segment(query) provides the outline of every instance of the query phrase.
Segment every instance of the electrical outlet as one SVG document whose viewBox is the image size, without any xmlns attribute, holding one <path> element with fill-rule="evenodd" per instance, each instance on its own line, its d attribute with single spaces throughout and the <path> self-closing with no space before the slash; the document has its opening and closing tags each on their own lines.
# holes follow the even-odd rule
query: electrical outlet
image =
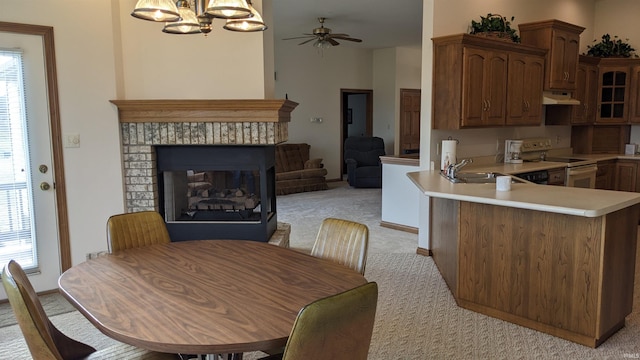
<svg viewBox="0 0 640 360">
<path fill-rule="evenodd" d="M 440 155 L 440 143 L 436 143 L 436 155 Z"/>
</svg>

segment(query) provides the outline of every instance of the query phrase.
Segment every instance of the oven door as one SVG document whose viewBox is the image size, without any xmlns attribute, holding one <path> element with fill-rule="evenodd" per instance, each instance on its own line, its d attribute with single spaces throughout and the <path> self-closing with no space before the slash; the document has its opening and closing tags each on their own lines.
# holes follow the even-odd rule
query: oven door
<svg viewBox="0 0 640 360">
<path fill-rule="evenodd" d="M 587 165 L 567 168 L 567 177 L 566 186 L 574 187 L 591 188 L 595 188 L 596 179 L 597 165 L 595 164 Z"/>
</svg>

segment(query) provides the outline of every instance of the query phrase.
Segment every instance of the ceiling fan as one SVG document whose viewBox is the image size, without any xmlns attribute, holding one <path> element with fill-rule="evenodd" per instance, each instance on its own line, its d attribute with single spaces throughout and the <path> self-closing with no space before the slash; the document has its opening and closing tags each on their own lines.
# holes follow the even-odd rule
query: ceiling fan
<svg viewBox="0 0 640 360">
<path fill-rule="evenodd" d="M 335 39 L 356 42 L 362 42 L 362 40 L 360 39 L 350 37 L 348 34 L 341 33 L 337 34 L 332 33 L 331 29 L 324 27 L 324 23 L 327 18 L 319 17 L 318 20 L 320 24 L 320 27 L 313 29 L 312 34 L 305 33 L 304 36 L 285 38 L 282 40 L 301 39 L 308 39 L 297 45 L 302 45 L 310 42 L 315 40 L 313 45 L 317 47 L 328 47 L 329 45 L 334 46 L 340 45 L 340 43 Z"/>
</svg>

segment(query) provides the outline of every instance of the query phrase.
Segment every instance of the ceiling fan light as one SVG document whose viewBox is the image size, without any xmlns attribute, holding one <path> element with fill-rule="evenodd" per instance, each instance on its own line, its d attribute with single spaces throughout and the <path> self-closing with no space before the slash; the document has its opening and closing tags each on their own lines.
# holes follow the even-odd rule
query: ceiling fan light
<svg viewBox="0 0 640 360">
<path fill-rule="evenodd" d="M 131 15 L 134 17 L 145 20 L 160 22 L 171 22 L 180 20 L 180 15 L 176 5 L 172 0 L 138 0 Z"/>
<path fill-rule="evenodd" d="M 223 28 L 227 30 L 233 31 L 244 32 L 251 32 L 264 31 L 268 28 L 265 24 L 261 16 L 255 8 L 248 1 L 248 5 L 251 10 L 252 16 L 248 18 L 242 19 L 228 19 L 226 23 Z"/>
<path fill-rule="evenodd" d="M 241 19 L 250 17 L 253 15 L 246 1 L 247 0 L 210 0 L 205 12 L 210 15 L 215 17 L 227 19 Z"/>
<path fill-rule="evenodd" d="M 192 34 L 201 33 L 200 24 L 196 16 L 195 12 L 191 9 L 187 0 L 178 0 L 177 5 L 181 20 L 174 22 L 167 22 L 164 27 L 162 31 L 166 33 L 177 34 Z"/>
<path fill-rule="evenodd" d="M 327 48 L 331 47 L 331 44 L 327 41 L 323 39 L 317 39 L 313 44 L 313 46 L 319 49 L 327 49 Z"/>
</svg>

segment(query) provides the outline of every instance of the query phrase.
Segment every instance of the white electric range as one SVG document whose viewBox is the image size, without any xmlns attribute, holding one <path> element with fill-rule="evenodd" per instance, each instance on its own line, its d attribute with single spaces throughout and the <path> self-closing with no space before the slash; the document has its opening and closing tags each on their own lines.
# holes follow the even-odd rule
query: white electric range
<svg viewBox="0 0 640 360">
<path fill-rule="evenodd" d="M 524 161 L 546 161 L 550 162 L 565 163 L 566 169 L 565 185 L 573 187 L 595 188 L 597 165 L 597 161 L 590 159 L 582 159 L 569 156 L 558 156 L 548 157 L 547 152 L 553 149 L 551 139 L 547 138 L 530 138 L 528 139 L 522 139 L 523 142 L 521 150 L 521 156 Z M 537 174 L 521 174 L 517 176 L 531 176 L 539 179 L 545 177 L 541 172 Z M 529 180 L 529 181 L 543 183 L 543 181 Z M 548 180 L 548 172 L 546 176 Z"/>
</svg>

